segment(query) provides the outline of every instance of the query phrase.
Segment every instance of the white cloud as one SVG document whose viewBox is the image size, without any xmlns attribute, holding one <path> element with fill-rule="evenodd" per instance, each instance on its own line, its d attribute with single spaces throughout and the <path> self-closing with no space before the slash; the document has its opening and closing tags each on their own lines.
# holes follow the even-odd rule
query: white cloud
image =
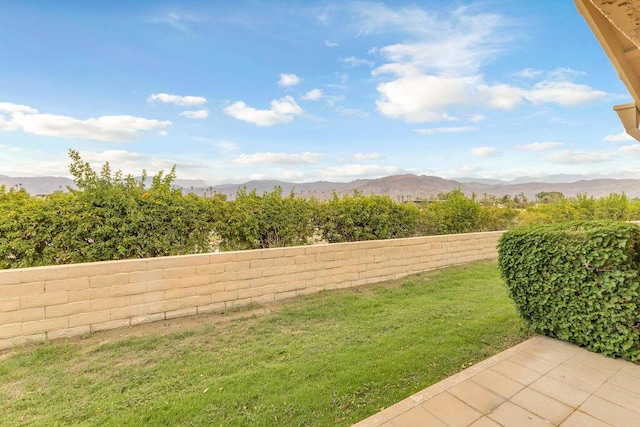
<svg viewBox="0 0 640 427">
<path fill-rule="evenodd" d="M 343 95 L 335 95 L 331 96 L 323 95 L 323 99 L 325 100 L 327 106 L 332 107 L 334 107 L 336 103 L 342 102 L 345 98 L 345 96 Z"/>
<path fill-rule="evenodd" d="M 469 119 L 470 122 L 475 123 L 479 123 L 486 120 L 487 118 L 487 117 L 481 114 L 473 114 Z"/>
<path fill-rule="evenodd" d="M 323 95 L 323 91 L 320 89 L 312 89 L 302 96 L 301 99 L 306 100 L 312 101 L 316 101 L 321 99 Z"/>
<path fill-rule="evenodd" d="M 280 78 L 278 82 L 278 85 L 282 87 L 289 87 L 294 86 L 300 83 L 301 79 L 297 76 L 294 74 L 280 74 L 279 76 Z"/>
<path fill-rule="evenodd" d="M 375 153 L 357 153 L 354 155 L 354 159 L 360 161 L 377 159 L 381 157 L 380 154 L 373 152 Z"/>
<path fill-rule="evenodd" d="M 635 141 L 633 140 L 635 139 L 625 132 L 620 132 L 622 133 L 606 135 L 603 139 L 603 141 L 610 142 L 618 142 L 631 141 Z"/>
<path fill-rule="evenodd" d="M 206 165 L 190 161 L 178 162 L 159 157 L 152 155 L 124 150 L 107 150 L 102 152 L 81 151 L 80 154 L 83 159 L 91 164 L 95 169 L 99 169 L 105 162 L 109 162 L 114 170 L 120 170 L 124 173 L 139 176 L 142 171 L 146 170 L 150 176 L 154 175 L 161 170 L 167 172 L 175 165 L 181 178 L 184 178 L 179 172 L 190 169 L 206 168 Z"/>
<path fill-rule="evenodd" d="M 131 141 L 139 138 L 141 133 L 157 131 L 172 124 L 170 121 L 151 120 L 127 115 L 113 116 L 104 116 L 82 120 L 71 117 L 49 114 L 26 114 L 18 113 L 13 116 L 13 122 L 24 131 L 31 134 L 48 136 L 92 139 L 104 141 Z"/>
<path fill-rule="evenodd" d="M 433 122 L 451 120 L 455 119 L 446 112 L 446 108 L 452 105 L 465 105 L 469 100 L 468 86 L 477 79 L 473 78 L 454 78 L 417 74 L 419 75 L 402 77 L 390 82 L 379 84 L 377 89 L 381 96 L 376 102 L 377 107 L 384 115 L 394 118 L 400 118 L 408 122 Z"/>
<path fill-rule="evenodd" d="M 185 111 L 180 113 L 179 116 L 181 116 L 193 119 L 204 119 L 208 117 L 208 111 L 204 109 L 200 109 L 202 110 L 189 111 Z"/>
<path fill-rule="evenodd" d="M 0 116 L 0 130 L 10 131 L 21 130 L 30 134 L 46 136 L 89 139 L 114 142 L 136 140 L 145 133 L 152 132 L 163 132 L 162 129 L 171 125 L 171 121 L 161 121 L 153 119 L 148 119 L 127 115 L 102 116 L 83 120 L 61 115 L 38 113 L 36 109 L 22 105 L 7 103 L 1 103 L 0 107 L 2 111 L 10 113 L 10 117 Z"/>
<path fill-rule="evenodd" d="M 108 162 L 113 164 L 117 170 L 121 168 L 120 164 L 133 164 L 144 157 L 140 153 L 124 150 L 107 150 L 102 152 L 95 152 L 83 151 L 80 153 L 83 159 L 91 163 L 103 163 Z"/>
<path fill-rule="evenodd" d="M 320 179 L 329 180 L 334 180 L 338 181 L 351 180 L 355 178 L 374 178 L 397 174 L 401 172 L 400 168 L 393 166 L 369 165 L 349 164 L 340 166 L 330 167 L 319 171 Z"/>
<path fill-rule="evenodd" d="M 537 105 L 550 103 L 565 107 L 571 107 L 604 99 L 611 96 L 609 93 L 591 88 L 590 86 L 563 81 L 552 81 L 546 80 L 536 83 L 532 88 L 528 89 L 502 83 L 489 86 L 482 82 L 482 76 L 454 77 L 447 77 L 425 74 L 411 70 L 412 65 L 387 64 L 374 70 L 374 75 L 386 72 L 406 75 L 389 82 L 379 84 L 377 89 L 381 97 L 376 101 L 379 111 L 389 117 L 402 119 L 407 122 L 432 122 L 446 120 L 451 120 L 450 109 L 455 106 L 485 106 L 503 110 L 511 110 L 522 104 L 525 100 Z M 479 114 L 474 117 L 485 117 Z"/>
<path fill-rule="evenodd" d="M 160 170 L 167 172 L 176 164 L 179 178 L 186 178 L 184 170 L 203 169 L 208 166 L 188 159 L 181 161 L 176 161 L 175 157 L 171 159 L 164 158 L 149 154 L 139 152 L 123 150 L 109 150 L 98 152 L 80 150 L 81 158 L 90 163 L 94 170 L 100 170 L 104 162 L 110 162 L 113 171 L 121 170 L 125 174 L 131 174 L 139 177 L 143 169 L 147 170 L 149 176 L 153 176 Z M 21 152 L 7 153 L 7 161 L 0 164 L 0 174 L 5 174 L 9 176 L 69 176 L 68 165 L 69 161 L 65 150 L 48 151 L 44 146 L 40 148 L 25 149 Z"/>
<path fill-rule="evenodd" d="M 407 41 L 382 47 L 376 51 L 386 63 L 372 70 L 372 75 L 382 80 L 377 87 L 379 94 L 376 104 L 380 112 L 387 117 L 400 119 L 410 123 L 446 121 L 458 118 L 452 110 L 459 107 L 474 108 L 486 107 L 505 110 L 511 110 L 527 101 L 535 105 L 551 103 L 566 107 L 570 107 L 602 99 L 611 95 L 584 85 L 570 81 L 581 73 L 570 69 L 558 69 L 547 73 L 546 79 L 538 82 L 529 87 L 520 87 L 504 82 L 485 83 L 482 68 L 498 57 L 509 39 L 503 29 L 510 24 L 504 17 L 494 14 L 471 14 L 472 8 L 460 7 L 443 18 L 416 7 L 393 9 L 381 4 L 359 3 L 353 6 L 356 22 L 361 35 L 389 31 L 403 31 Z M 514 75 L 534 79 L 543 73 L 529 68 Z"/>
<path fill-rule="evenodd" d="M 458 8 L 444 19 L 416 7 L 395 11 L 381 5 L 362 13 L 368 18 L 366 24 L 371 24 L 382 29 L 402 29 L 414 40 L 383 47 L 378 52 L 392 63 L 409 64 L 422 71 L 437 74 L 445 73 L 458 76 L 462 72 L 467 75 L 475 74 L 483 64 L 497 56 L 506 40 L 504 36 L 497 34 L 498 30 L 506 26 L 505 19 L 498 14 L 480 14 L 472 15 L 468 13 L 468 8 Z"/>
<path fill-rule="evenodd" d="M 224 109 L 225 113 L 230 116 L 237 119 L 252 123 L 258 126 L 269 126 L 291 122 L 295 116 L 302 115 L 304 111 L 298 105 L 293 97 L 286 96 L 280 99 L 271 101 L 271 109 L 265 110 L 256 109 L 248 106 L 243 102 L 236 102 L 228 106 Z"/>
<path fill-rule="evenodd" d="M 523 78 L 532 79 L 536 78 L 543 74 L 543 71 L 530 68 L 526 68 L 522 70 L 513 74 L 514 76 Z"/>
<path fill-rule="evenodd" d="M 325 46 L 330 47 L 336 47 L 340 45 L 336 42 L 331 41 L 327 40 L 325 40 Z"/>
<path fill-rule="evenodd" d="M 357 66 L 365 65 L 370 67 L 374 65 L 374 62 L 370 60 L 361 58 L 358 58 L 354 56 L 349 56 L 351 57 L 340 58 L 339 62 L 343 63 L 352 68 L 359 67 Z"/>
<path fill-rule="evenodd" d="M 284 153 L 262 152 L 251 154 L 240 154 L 234 161 L 234 163 L 243 165 L 264 164 L 292 165 L 307 164 L 314 164 L 319 162 L 325 156 L 321 153 L 306 152 L 300 153 Z"/>
<path fill-rule="evenodd" d="M 545 80 L 534 85 L 532 89 L 525 92 L 524 97 L 534 104 L 550 103 L 554 103 L 564 107 L 570 107 L 602 99 L 608 97 L 608 93 L 594 89 L 588 86 L 565 81 L 553 81 Z"/>
<path fill-rule="evenodd" d="M 471 149 L 471 153 L 476 157 L 481 158 L 495 157 L 499 155 L 499 154 L 498 150 L 494 147 L 478 147 Z"/>
<path fill-rule="evenodd" d="M 207 99 L 203 97 L 195 96 L 184 96 L 162 93 L 157 93 L 149 96 L 147 100 L 149 102 L 158 102 L 169 103 L 174 104 L 179 106 L 190 107 L 194 106 L 203 105 L 207 103 Z"/>
<path fill-rule="evenodd" d="M 237 151 L 239 148 L 239 144 L 235 143 L 236 142 L 224 141 L 217 141 L 212 144 L 219 150 L 224 153 L 231 153 Z"/>
<path fill-rule="evenodd" d="M 353 108 L 341 107 L 337 107 L 336 110 L 339 113 L 343 115 L 356 117 L 365 118 L 369 117 L 370 115 L 369 113 L 358 109 Z"/>
<path fill-rule="evenodd" d="M 517 145 L 514 148 L 517 150 L 532 151 L 536 151 L 547 150 L 559 147 L 563 145 L 562 143 L 556 142 L 544 141 L 546 142 L 536 142 L 527 144 Z"/>
<path fill-rule="evenodd" d="M 499 109 L 510 110 L 522 103 L 526 91 L 522 89 L 506 84 L 497 84 L 492 86 L 488 86 L 484 84 L 480 84 L 477 88 L 479 94 L 485 101 L 488 106 Z"/>
<path fill-rule="evenodd" d="M 586 75 L 585 71 L 580 71 L 569 68 L 564 67 L 560 67 L 550 71 L 547 73 L 549 78 L 553 80 L 560 80 L 567 81 L 576 76 Z"/>
<path fill-rule="evenodd" d="M 640 155 L 640 144 L 637 143 L 632 145 L 627 146 L 623 146 L 619 148 L 619 151 L 625 154 L 638 155 Z"/>
<path fill-rule="evenodd" d="M 330 11 L 327 10 L 323 12 L 316 17 L 319 22 L 324 25 L 328 25 L 328 24 L 332 17 Z"/>
<path fill-rule="evenodd" d="M 204 22 L 207 20 L 201 16 L 197 16 L 190 14 L 181 14 L 173 12 L 170 12 L 162 16 L 151 18 L 150 22 L 155 23 L 162 23 L 167 24 L 174 28 L 178 29 L 182 31 L 189 31 L 189 24 L 194 23 Z"/>
<path fill-rule="evenodd" d="M 17 146 L 12 146 L 5 144 L 0 144 L 0 150 L 7 152 L 15 153 L 19 153 L 22 152 L 22 148 Z"/>
<path fill-rule="evenodd" d="M 612 152 L 581 152 L 570 150 L 563 150 L 548 155 L 544 159 L 552 163 L 571 165 L 584 164 L 598 163 L 610 161 L 614 157 Z"/>
<path fill-rule="evenodd" d="M 3 115 L 0 115 L 0 131 L 14 131 L 18 129 L 18 128 L 17 124 L 13 123 L 13 122 L 11 118 L 7 118 Z"/>
<path fill-rule="evenodd" d="M 478 87 L 479 93 L 488 100 L 487 104 L 492 107 L 502 109 L 509 110 L 514 108 L 526 100 L 535 105 L 551 103 L 566 107 L 571 107 L 607 98 L 611 95 L 606 92 L 594 89 L 589 86 L 572 82 L 568 79 L 585 73 L 570 69 L 561 68 L 547 72 L 547 78 L 535 84 L 529 89 L 522 88 L 506 84 L 497 84 L 492 86 L 482 85 Z"/>
<path fill-rule="evenodd" d="M 436 134 L 456 133 L 472 131 L 477 129 L 476 127 L 472 127 L 466 126 L 468 127 L 440 127 L 434 128 L 414 129 L 415 132 L 425 135 Z"/>
<path fill-rule="evenodd" d="M 34 114 L 38 113 L 38 110 L 28 106 L 24 105 L 15 104 L 7 102 L 0 102 L 0 112 L 10 114 L 17 113 L 22 112 L 20 113 Z"/>
<path fill-rule="evenodd" d="M 0 163 L 0 174 L 15 177 L 38 176 L 68 176 L 68 167 L 67 158 L 63 155 L 47 154 L 30 152 L 20 153 L 15 152 L 10 154 L 3 153 L 3 162 Z"/>
</svg>

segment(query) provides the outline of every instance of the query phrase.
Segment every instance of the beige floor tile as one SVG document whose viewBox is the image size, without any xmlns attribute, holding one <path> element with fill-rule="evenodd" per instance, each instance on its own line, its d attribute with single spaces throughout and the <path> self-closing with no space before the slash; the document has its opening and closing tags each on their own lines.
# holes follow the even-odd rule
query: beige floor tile
<svg viewBox="0 0 640 427">
<path fill-rule="evenodd" d="M 559 425 L 565 427 L 640 426 L 640 366 L 618 359 L 608 358 L 582 349 L 572 344 L 541 336 L 537 336 L 504 352 L 485 360 L 466 370 L 425 389 L 354 425 L 360 427 L 468 426 L 478 427 L 543 426 Z"/>
<path fill-rule="evenodd" d="M 628 376 L 633 377 L 640 381 L 640 365 L 630 362 L 625 361 L 623 367 L 622 367 L 620 372 L 623 373 Z"/>
<path fill-rule="evenodd" d="M 505 398 L 497 395 L 474 382 L 470 380 L 467 380 L 449 389 L 448 392 L 452 394 L 465 403 L 484 414 L 488 413 L 505 401 Z"/>
<path fill-rule="evenodd" d="M 442 422 L 423 408 L 419 406 L 416 406 L 393 419 L 390 424 L 395 427 L 418 427 L 422 426 L 435 427 L 447 427 L 447 425 Z"/>
<path fill-rule="evenodd" d="M 524 385 L 527 385 L 533 382 L 543 375 L 540 373 L 522 366 L 508 360 L 506 360 L 491 367 L 490 370 L 498 373 L 512 380 L 520 383 Z"/>
<path fill-rule="evenodd" d="M 628 362 L 628 364 L 622 368 L 615 374 L 610 378 L 608 382 L 614 385 L 634 393 L 640 393 L 640 366 Z"/>
<path fill-rule="evenodd" d="M 598 370 L 603 371 L 611 375 L 628 365 L 628 362 L 618 358 L 608 357 L 601 354 L 587 351 L 575 355 L 572 359 L 578 360 L 589 366 Z"/>
<path fill-rule="evenodd" d="M 399 415 L 411 409 L 412 408 L 417 406 L 416 402 L 410 398 L 407 398 L 379 412 L 379 415 L 384 416 L 388 421 Z"/>
<path fill-rule="evenodd" d="M 537 356 L 529 351 L 525 351 L 518 353 L 508 359 L 510 361 L 517 364 L 525 367 L 532 370 L 543 374 L 548 372 L 557 366 L 557 364 L 544 359 Z"/>
<path fill-rule="evenodd" d="M 581 369 L 589 372 L 593 375 L 596 375 L 600 378 L 608 379 L 622 369 L 624 362 L 616 359 L 610 358 L 597 354 L 589 352 L 583 352 L 569 359 L 562 364 L 572 365 L 571 366 L 577 369 Z"/>
<path fill-rule="evenodd" d="M 451 427 L 458 426 L 465 427 L 481 417 L 482 414 L 466 404 L 448 392 L 444 392 L 423 403 L 421 406 L 439 419 L 447 425 Z"/>
<path fill-rule="evenodd" d="M 611 427 L 610 425 L 602 421 L 592 417 L 591 416 L 579 411 L 574 411 L 559 427 Z"/>
<path fill-rule="evenodd" d="M 595 395 L 616 404 L 636 412 L 640 413 L 640 393 L 634 393 L 609 383 L 606 383 L 593 394 Z"/>
<path fill-rule="evenodd" d="M 427 400 L 444 391 L 437 383 L 412 395 L 409 397 L 417 403 L 415 404 L 420 404 Z"/>
<path fill-rule="evenodd" d="M 502 427 L 502 425 L 492 420 L 486 416 L 483 416 L 483 417 L 476 421 L 468 427 Z"/>
<path fill-rule="evenodd" d="M 545 340 L 529 348 L 528 351 L 529 351 L 539 357 L 554 363 L 561 363 L 580 352 L 581 351 L 585 351 L 579 347 L 572 344 L 548 338 L 545 339 Z"/>
<path fill-rule="evenodd" d="M 596 396 L 591 396 L 578 408 L 583 412 L 607 423 L 619 427 L 640 426 L 640 413 L 632 411 Z"/>
<path fill-rule="evenodd" d="M 487 416 L 493 420 L 504 426 L 523 427 L 549 427 L 551 424 L 538 416 L 529 412 L 517 405 L 508 401 L 501 405 L 494 411 Z"/>
<path fill-rule="evenodd" d="M 545 376 L 530 385 L 530 388 L 566 404 L 573 408 L 577 408 L 581 404 L 589 397 L 589 393 L 586 392 L 560 381 Z"/>
<path fill-rule="evenodd" d="M 517 349 L 526 350 L 538 344 L 550 339 L 550 338 L 547 337 L 543 335 L 536 335 L 528 340 L 521 343 L 511 348 Z"/>
<path fill-rule="evenodd" d="M 353 425 L 352 427 L 381 427 L 388 423 L 388 419 L 380 414 L 376 414 L 372 416 Z"/>
<path fill-rule="evenodd" d="M 524 388 L 525 386 L 490 370 L 486 370 L 471 378 L 472 381 L 502 397 L 509 398 Z"/>
<path fill-rule="evenodd" d="M 574 364 L 570 363 L 566 363 L 559 366 L 547 374 L 548 377 L 558 380 L 588 393 L 592 393 L 608 380 L 610 377 L 598 371 Z"/>
<path fill-rule="evenodd" d="M 559 424 L 573 412 L 573 408 L 552 398 L 547 396 L 532 389 L 526 388 L 511 398 L 510 401 L 538 416 L 549 421 L 555 425 Z"/>
<path fill-rule="evenodd" d="M 480 372 L 487 368 L 481 368 L 477 366 L 472 367 L 465 370 L 445 379 L 438 383 L 438 384 L 443 390 L 447 390 L 451 387 L 460 383 L 476 375 Z"/>
</svg>

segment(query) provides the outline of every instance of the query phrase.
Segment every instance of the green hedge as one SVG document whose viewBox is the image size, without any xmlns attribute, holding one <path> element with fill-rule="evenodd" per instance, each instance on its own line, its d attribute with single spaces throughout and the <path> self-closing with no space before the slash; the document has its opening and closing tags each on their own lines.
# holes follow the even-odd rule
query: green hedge
<svg viewBox="0 0 640 427">
<path fill-rule="evenodd" d="M 633 361 L 640 361 L 640 282 L 639 278 L 640 256 L 640 228 L 634 224 L 593 221 L 589 222 L 570 222 L 551 225 L 519 227 L 505 233 L 499 243 L 499 265 L 501 273 L 522 317 L 539 333 L 577 344 L 593 351 Z"/>
</svg>

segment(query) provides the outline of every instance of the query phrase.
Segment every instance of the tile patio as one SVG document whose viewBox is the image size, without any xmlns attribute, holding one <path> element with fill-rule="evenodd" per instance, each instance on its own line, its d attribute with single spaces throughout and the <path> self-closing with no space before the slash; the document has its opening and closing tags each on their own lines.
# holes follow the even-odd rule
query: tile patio
<svg viewBox="0 0 640 427">
<path fill-rule="evenodd" d="M 528 340 L 425 389 L 356 424 L 357 427 L 377 427 L 464 426 L 483 427 L 500 426 L 513 427 L 540 426 L 585 427 L 608 426 L 625 427 L 640 426 L 640 365 L 590 352 L 572 344 L 541 336 L 537 336 Z"/>
</svg>

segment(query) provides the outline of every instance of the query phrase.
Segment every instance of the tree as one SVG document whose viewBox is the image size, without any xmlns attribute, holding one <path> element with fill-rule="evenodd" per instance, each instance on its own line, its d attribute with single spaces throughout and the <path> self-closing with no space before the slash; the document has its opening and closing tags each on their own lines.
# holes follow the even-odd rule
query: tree
<svg viewBox="0 0 640 427">
<path fill-rule="evenodd" d="M 535 196 L 538 203 L 546 203 L 544 204 L 554 203 L 564 199 L 565 197 L 562 192 L 554 191 L 548 192 L 541 192 L 536 194 Z"/>
</svg>

